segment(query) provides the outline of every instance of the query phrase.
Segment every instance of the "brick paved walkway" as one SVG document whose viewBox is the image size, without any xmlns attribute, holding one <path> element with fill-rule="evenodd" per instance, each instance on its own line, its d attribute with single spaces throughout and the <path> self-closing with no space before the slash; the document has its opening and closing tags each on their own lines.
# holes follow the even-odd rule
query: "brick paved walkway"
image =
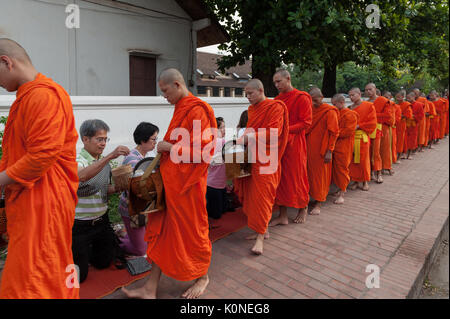
<svg viewBox="0 0 450 319">
<path fill-rule="evenodd" d="M 308 216 L 307 224 L 270 227 L 271 237 L 264 244 L 264 254 L 260 256 L 250 255 L 250 249 L 253 243 L 244 239 L 250 232 L 249 228 L 242 230 L 214 243 L 210 274 L 211 282 L 202 298 L 371 298 L 402 298 L 415 296 L 415 285 L 421 287 L 420 277 L 426 270 L 425 264 L 446 223 L 448 231 L 449 199 L 449 142 L 448 137 L 433 149 L 414 155 L 412 160 L 406 160 L 394 165 L 395 176 L 385 176 L 385 182 L 379 185 L 371 183 L 369 192 L 348 191 L 343 205 L 334 205 L 331 198 L 323 206 L 321 216 Z M 177 298 L 192 282 L 178 282 L 163 275 L 159 289 L 158 298 Z M 365 283 L 366 277 L 370 274 L 365 272 L 367 264 L 377 264 L 381 270 L 380 289 L 367 289 Z M 118 291 L 106 298 L 124 298 L 123 294 Z M 134 289 L 144 284 L 143 279 L 129 286 Z M 289 213 L 291 219 L 296 215 L 292 209 Z"/>
</svg>

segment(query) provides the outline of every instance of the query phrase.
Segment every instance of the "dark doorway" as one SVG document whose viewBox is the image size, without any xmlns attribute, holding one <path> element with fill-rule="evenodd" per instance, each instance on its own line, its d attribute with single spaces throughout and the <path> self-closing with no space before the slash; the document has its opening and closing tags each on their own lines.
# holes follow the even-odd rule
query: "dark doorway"
<svg viewBox="0 0 450 319">
<path fill-rule="evenodd" d="M 130 55 L 130 96 L 156 96 L 156 59 L 155 57 L 136 55 Z"/>
</svg>

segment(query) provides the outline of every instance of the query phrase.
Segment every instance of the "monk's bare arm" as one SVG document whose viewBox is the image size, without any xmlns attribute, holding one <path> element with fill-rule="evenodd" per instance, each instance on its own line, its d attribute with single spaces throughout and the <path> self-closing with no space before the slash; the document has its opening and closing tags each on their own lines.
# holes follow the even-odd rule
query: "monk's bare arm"
<svg viewBox="0 0 450 319">
<path fill-rule="evenodd" d="M 1 172 L 0 173 L 0 188 L 7 185 L 15 183 L 16 181 L 8 176 L 5 171 Z"/>
</svg>

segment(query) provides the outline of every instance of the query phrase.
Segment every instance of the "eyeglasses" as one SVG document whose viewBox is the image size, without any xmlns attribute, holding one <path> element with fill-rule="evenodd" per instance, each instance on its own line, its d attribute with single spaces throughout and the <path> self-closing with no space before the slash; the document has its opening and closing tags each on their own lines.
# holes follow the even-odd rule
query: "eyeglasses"
<svg viewBox="0 0 450 319">
<path fill-rule="evenodd" d="M 110 141 L 110 138 L 107 137 L 103 138 L 98 137 L 94 139 L 97 141 L 95 142 L 100 143 L 104 142 L 106 143 Z"/>
</svg>

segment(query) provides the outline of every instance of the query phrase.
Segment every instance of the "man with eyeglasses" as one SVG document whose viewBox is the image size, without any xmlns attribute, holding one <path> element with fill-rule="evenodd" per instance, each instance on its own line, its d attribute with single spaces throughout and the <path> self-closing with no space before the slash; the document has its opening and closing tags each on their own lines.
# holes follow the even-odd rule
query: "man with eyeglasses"
<svg viewBox="0 0 450 319">
<path fill-rule="evenodd" d="M 80 127 L 80 136 L 84 146 L 77 156 L 78 168 L 78 175 L 80 183 L 78 190 L 78 202 L 75 212 L 75 220 L 72 232 L 72 249 L 74 262 L 79 268 L 79 283 L 83 282 L 87 278 L 89 264 L 98 269 L 103 269 L 109 267 L 115 256 L 115 242 L 114 233 L 110 225 L 107 211 L 108 195 L 122 191 L 109 183 L 111 172 L 110 161 L 119 157 L 128 155 L 131 151 L 125 146 L 119 146 L 111 153 L 103 157 L 102 154 L 109 139 L 107 135 L 110 129 L 106 123 L 99 119 L 85 120 Z"/>
</svg>

